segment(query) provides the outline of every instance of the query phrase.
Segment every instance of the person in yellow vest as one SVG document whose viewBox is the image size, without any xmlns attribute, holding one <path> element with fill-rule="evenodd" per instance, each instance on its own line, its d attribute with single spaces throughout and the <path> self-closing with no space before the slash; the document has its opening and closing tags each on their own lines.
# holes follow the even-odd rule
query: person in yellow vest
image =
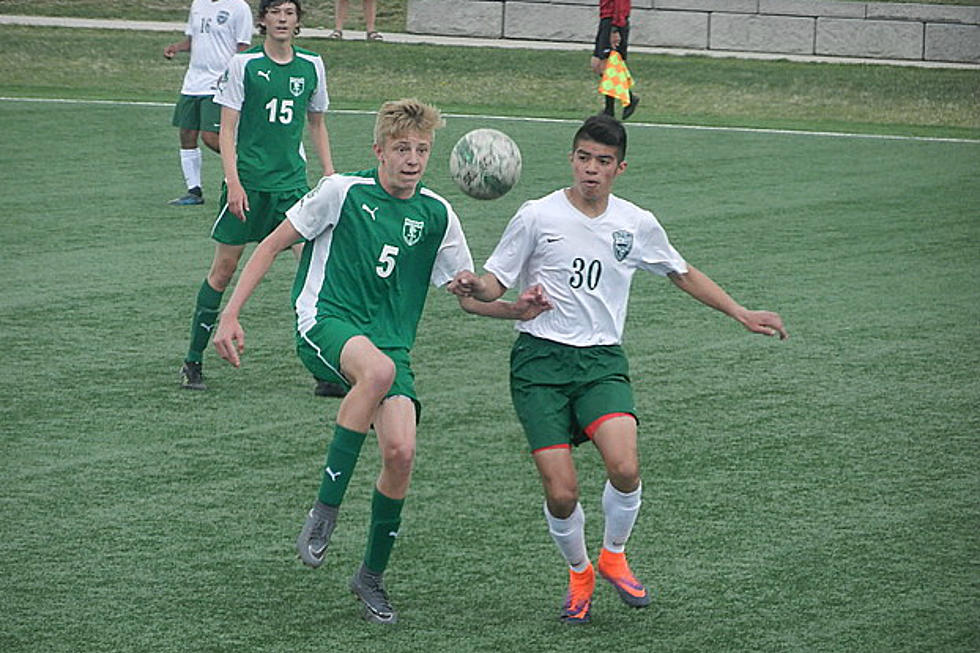
<svg viewBox="0 0 980 653">
<path fill-rule="evenodd" d="M 599 91 L 604 97 L 604 113 L 614 117 L 615 101 L 619 100 L 623 107 L 622 119 L 626 120 L 634 113 L 639 101 L 639 96 L 631 91 L 633 80 L 626 65 L 629 29 L 629 2 L 625 2 L 625 14 L 622 10 L 609 16 L 603 16 L 600 11 L 600 21 L 593 53 L 590 64 L 594 72 L 601 76 Z"/>
</svg>

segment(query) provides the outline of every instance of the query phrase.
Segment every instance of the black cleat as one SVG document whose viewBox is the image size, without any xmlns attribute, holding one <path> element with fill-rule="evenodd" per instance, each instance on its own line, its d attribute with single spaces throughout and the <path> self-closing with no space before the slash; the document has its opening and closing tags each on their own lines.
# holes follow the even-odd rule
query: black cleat
<svg viewBox="0 0 980 653">
<path fill-rule="evenodd" d="M 198 362 L 187 362 L 185 361 L 179 371 L 179 383 L 181 388 L 191 390 L 206 390 L 207 388 L 203 380 L 202 363 Z"/>
<path fill-rule="evenodd" d="M 332 382 L 324 380 L 316 379 L 316 385 L 314 391 L 314 395 L 320 397 L 343 397 L 347 395 L 348 391 L 342 384 Z"/>
</svg>

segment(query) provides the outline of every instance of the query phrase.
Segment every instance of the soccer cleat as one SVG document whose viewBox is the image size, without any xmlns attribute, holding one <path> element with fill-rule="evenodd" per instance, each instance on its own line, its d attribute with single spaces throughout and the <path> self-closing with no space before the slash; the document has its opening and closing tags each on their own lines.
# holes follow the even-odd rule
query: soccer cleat
<svg viewBox="0 0 980 653">
<path fill-rule="evenodd" d="M 390 602 L 383 580 L 383 575 L 371 571 L 362 564 L 360 568 L 350 581 L 350 588 L 356 597 L 364 606 L 364 618 L 369 621 L 381 624 L 393 624 L 397 622 L 397 615 Z"/>
<path fill-rule="evenodd" d="M 589 623 L 591 616 L 591 608 L 592 598 L 595 586 L 595 572 L 591 562 L 584 572 L 575 572 L 569 569 L 569 586 L 565 602 L 559 617 L 562 622 L 568 624 L 582 624 Z"/>
<path fill-rule="evenodd" d="M 635 111 L 639 103 L 639 96 L 630 92 L 630 104 L 623 108 L 622 119 L 624 121 L 630 118 Z"/>
<path fill-rule="evenodd" d="M 183 196 L 167 202 L 170 206 L 181 206 L 200 205 L 204 204 L 203 194 L 199 186 L 191 189 Z"/>
<path fill-rule="evenodd" d="M 316 379 L 316 385 L 314 391 L 314 395 L 320 397 L 345 397 L 348 391 L 343 385 L 320 379 Z"/>
<path fill-rule="evenodd" d="M 297 539 L 296 546 L 299 557 L 303 563 L 313 568 L 319 567 L 322 563 L 333 531 L 336 525 L 337 507 L 327 506 L 318 502 L 309 512 L 303 527 Z"/>
<path fill-rule="evenodd" d="M 185 361 L 179 371 L 179 383 L 181 388 L 192 390 L 206 390 L 207 388 L 203 380 L 202 363 L 198 362 L 189 362 Z"/>
<path fill-rule="evenodd" d="M 650 602 L 649 593 L 640 581 L 635 578 L 628 565 L 624 553 L 614 553 L 603 548 L 600 553 L 598 565 L 598 571 L 603 578 L 613 585 L 623 602 L 632 607 L 639 608 L 647 606 Z"/>
</svg>

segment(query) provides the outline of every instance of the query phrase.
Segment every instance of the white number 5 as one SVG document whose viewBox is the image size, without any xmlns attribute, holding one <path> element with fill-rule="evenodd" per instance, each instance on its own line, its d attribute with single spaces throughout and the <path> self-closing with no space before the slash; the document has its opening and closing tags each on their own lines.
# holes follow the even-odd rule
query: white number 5
<svg viewBox="0 0 980 653">
<path fill-rule="evenodd" d="M 399 248 L 396 246 L 385 244 L 378 259 L 381 265 L 376 266 L 376 271 L 379 276 L 386 279 L 393 271 L 396 263 L 395 258 L 399 252 Z"/>
</svg>

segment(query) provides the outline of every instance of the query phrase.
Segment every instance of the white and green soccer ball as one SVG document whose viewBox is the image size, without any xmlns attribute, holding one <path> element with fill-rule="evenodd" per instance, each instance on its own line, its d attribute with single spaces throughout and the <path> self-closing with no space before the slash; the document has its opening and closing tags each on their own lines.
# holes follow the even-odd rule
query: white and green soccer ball
<svg viewBox="0 0 980 653">
<path fill-rule="evenodd" d="M 469 132 L 462 136 L 452 149 L 449 163 L 450 175 L 464 193 L 476 199 L 496 199 L 507 193 L 519 180 L 522 168 L 522 159 L 520 150 L 515 142 L 503 132 L 494 129 L 480 128 Z"/>
</svg>

